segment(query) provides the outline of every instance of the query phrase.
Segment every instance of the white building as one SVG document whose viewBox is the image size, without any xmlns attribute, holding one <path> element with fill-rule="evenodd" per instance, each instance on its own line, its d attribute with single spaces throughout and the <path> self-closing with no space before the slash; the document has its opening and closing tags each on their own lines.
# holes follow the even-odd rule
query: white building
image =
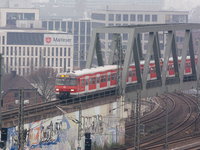
<svg viewBox="0 0 200 150">
<path fill-rule="evenodd" d="M 0 27 L 13 26 L 14 28 L 16 25 L 16 21 L 19 20 L 39 20 L 39 9 L 31 9 L 19 8 L 21 9 L 17 8 L 18 9 L 14 8 L 0 8 Z"/>
<path fill-rule="evenodd" d="M 26 75 L 39 68 L 40 67 L 51 67 L 55 69 L 58 73 L 69 70 L 73 70 L 73 35 L 61 32 L 53 31 L 40 30 L 30 29 L 26 30 L 16 29 L 6 29 L 0 28 L 0 51 L 2 52 L 4 68 L 5 68 L 5 73 L 9 73 L 13 70 L 17 70 L 16 71 L 18 75 Z"/>
</svg>

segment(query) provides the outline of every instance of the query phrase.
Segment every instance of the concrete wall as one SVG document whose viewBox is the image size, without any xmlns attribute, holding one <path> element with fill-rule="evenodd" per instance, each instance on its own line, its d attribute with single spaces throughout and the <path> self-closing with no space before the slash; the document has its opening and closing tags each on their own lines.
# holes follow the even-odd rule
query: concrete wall
<svg viewBox="0 0 200 150">
<path fill-rule="evenodd" d="M 74 119 L 79 119 L 79 112 L 77 108 L 72 112 L 62 115 L 55 116 L 25 124 L 26 135 L 25 148 L 35 149 L 39 150 L 43 149 L 44 150 L 48 149 L 49 150 L 62 150 L 73 149 L 77 147 L 78 131 L 78 125 L 71 120 Z M 84 133 L 86 132 L 90 132 L 92 141 L 96 141 L 97 144 L 102 146 L 106 143 L 110 144 L 116 142 L 116 140 L 119 142 L 124 143 L 125 139 L 124 132 L 125 134 L 125 127 L 123 122 L 119 123 L 120 118 L 118 118 L 117 109 L 113 110 L 113 109 L 118 107 L 118 103 L 114 98 L 110 97 L 110 99 L 105 99 L 104 103 L 106 102 L 107 104 L 102 104 L 102 99 L 94 103 L 88 103 L 87 105 L 83 104 L 82 117 L 82 135 L 81 146 L 84 150 L 84 138 L 85 140 Z M 17 149 L 17 144 L 18 126 L 12 127 L 8 129 L 7 144 L 7 149 L 11 150 Z M 61 107 L 63 110 L 70 111 L 70 106 Z M 76 107 L 80 106 L 78 104 Z M 55 114 L 57 113 L 53 112 Z"/>
</svg>

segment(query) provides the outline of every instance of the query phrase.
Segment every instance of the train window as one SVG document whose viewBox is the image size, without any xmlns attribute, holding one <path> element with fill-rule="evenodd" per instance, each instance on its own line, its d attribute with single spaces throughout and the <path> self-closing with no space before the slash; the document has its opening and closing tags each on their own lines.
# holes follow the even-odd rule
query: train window
<svg viewBox="0 0 200 150">
<path fill-rule="evenodd" d="M 151 69 L 151 75 L 153 72 L 153 66 Z"/>
<path fill-rule="evenodd" d="M 93 84 L 95 84 L 95 78 L 93 78 Z"/>
<path fill-rule="evenodd" d="M 114 80 L 114 74 L 111 74 L 111 80 Z"/>
<path fill-rule="evenodd" d="M 135 76 L 135 70 L 133 70 L 133 76 Z"/>
<path fill-rule="evenodd" d="M 82 79 L 81 82 L 81 86 L 84 87 L 84 79 Z"/>
<path fill-rule="evenodd" d="M 108 81 L 110 81 L 110 75 L 108 75 Z"/>
<path fill-rule="evenodd" d="M 88 79 L 86 79 L 86 81 L 85 85 L 88 85 Z"/>
<path fill-rule="evenodd" d="M 106 74 L 104 77 L 104 82 L 106 82 Z"/>
<path fill-rule="evenodd" d="M 117 74 L 115 74 L 115 80 L 117 80 Z"/>
<path fill-rule="evenodd" d="M 131 77 L 131 71 L 129 71 L 129 77 Z"/>
<path fill-rule="evenodd" d="M 103 83 L 103 77 L 105 76 L 101 76 L 101 83 Z"/>
<path fill-rule="evenodd" d="M 97 83 L 99 83 L 99 77 L 97 77 Z"/>
<path fill-rule="evenodd" d="M 64 79 L 56 79 L 56 85 L 64 85 Z"/>
<path fill-rule="evenodd" d="M 92 78 L 90 78 L 90 85 L 92 85 Z"/>
</svg>

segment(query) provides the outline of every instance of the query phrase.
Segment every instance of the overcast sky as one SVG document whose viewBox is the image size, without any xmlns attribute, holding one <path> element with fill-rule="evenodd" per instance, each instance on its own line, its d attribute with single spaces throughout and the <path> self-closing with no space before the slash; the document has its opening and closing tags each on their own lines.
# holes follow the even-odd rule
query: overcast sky
<svg viewBox="0 0 200 150">
<path fill-rule="evenodd" d="M 165 5 L 164 9 L 176 8 L 174 9 L 179 10 L 184 10 L 188 11 L 194 8 L 199 5 L 200 5 L 200 0 L 165 0 Z"/>
</svg>

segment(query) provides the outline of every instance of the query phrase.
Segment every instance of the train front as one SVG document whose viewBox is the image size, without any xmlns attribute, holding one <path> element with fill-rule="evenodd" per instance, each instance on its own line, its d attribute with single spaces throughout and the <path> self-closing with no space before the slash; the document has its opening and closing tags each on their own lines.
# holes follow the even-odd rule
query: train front
<svg viewBox="0 0 200 150">
<path fill-rule="evenodd" d="M 74 74 L 70 73 L 59 73 L 58 75 L 57 73 L 56 80 L 56 84 L 55 88 L 56 98 L 59 99 L 66 99 L 70 97 L 73 97 L 77 95 L 77 78 Z"/>
</svg>

